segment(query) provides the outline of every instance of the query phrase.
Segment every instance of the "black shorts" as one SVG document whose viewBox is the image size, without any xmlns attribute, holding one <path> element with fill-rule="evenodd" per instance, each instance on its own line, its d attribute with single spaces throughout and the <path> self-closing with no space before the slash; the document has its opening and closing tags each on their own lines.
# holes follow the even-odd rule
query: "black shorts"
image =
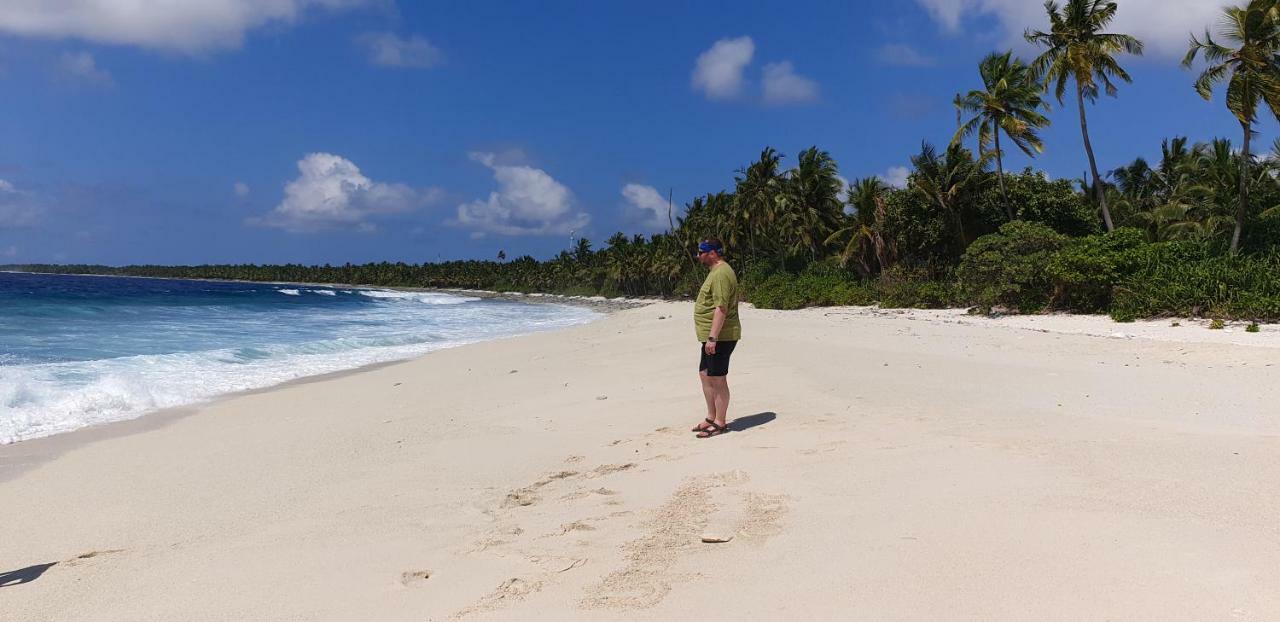
<svg viewBox="0 0 1280 622">
<path fill-rule="evenodd" d="M 707 376 L 718 377 L 727 376 L 729 369 L 730 358 L 736 346 L 736 341 L 717 342 L 716 354 L 712 355 L 706 355 L 705 344 L 700 344 L 700 361 L 699 372 L 705 371 Z"/>
</svg>

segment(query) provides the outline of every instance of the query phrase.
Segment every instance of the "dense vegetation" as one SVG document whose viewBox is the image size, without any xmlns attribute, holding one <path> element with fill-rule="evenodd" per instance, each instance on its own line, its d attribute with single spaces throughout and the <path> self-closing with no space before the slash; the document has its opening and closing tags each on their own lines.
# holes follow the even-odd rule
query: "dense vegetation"
<svg viewBox="0 0 1280 622">
<path fill-rule="evenodd" d="M 1280 0 L 1254 0 L 1226 9 L 1219 40 L 1208 34 L 1193 39 L 1184 64 L 1207 63 L 1193 87 L 1208 100 L 1216 84 L 1226 84 L 1226 109 L 1241 125 L 1241 149 L 1224 137 L 1197 142 L 1181 136 L 1165 140 L 1158 163 L 1139 159 L 1102 173 L 1089 139 L 1086 109 L 1101 94 L 1118 95 L 1118 83 L 1131 81 L 1121 64 L 1124 55 L 1142 54 L 1142 43 L 1130 36 L 1104 31 L 1120 7 L 1109 0 L 1071 0 L 1046 3 L 1048 30 L 1029 30 L 1026 38 L 1044 51 L 1028 63 L 1007 52 L 992 54 L 978 65 L 981 88 L 956 96 L 958 130 L 941 146 L 923 142 L 904 187 L 894 189 L 873 176 L 845 184 L 831 155 L 815 147 L 801 151 L 788 169 L 781 154 L 769 147 L 736 174 L 731 190 L 697 197 L 677 216 L 670 231 L 647 237 L 616 234 L 597 250 L 586 238 L 554 258 L 409 264 L 397 263 L 333 266 L 9 266 L 32 271 L 534 291 L 578 294 L 680 296 L 694 292 L 704 273 L 691 256 L 700 238 L 720 237 L 743 278 L 745 297 L 758 306 L 781 308 L 835 304 L 935 307 L 961 305 L 981 310 L 1105 312 L 1120 320 L 1169 314 L 1280 320 L 1280 140 L 1260 159 L 1251 142 L 1259 114 L 1280 114 Z M 1038 132 L 1050 124 L 1046 95 L 1076 107 L 1090 173 L 1086 180 L 1052 179 L 1038 171 L 1006 172 L 1004 146 L 1010 143 L 1031 157 L 1046 148 Z"/>
</svg>

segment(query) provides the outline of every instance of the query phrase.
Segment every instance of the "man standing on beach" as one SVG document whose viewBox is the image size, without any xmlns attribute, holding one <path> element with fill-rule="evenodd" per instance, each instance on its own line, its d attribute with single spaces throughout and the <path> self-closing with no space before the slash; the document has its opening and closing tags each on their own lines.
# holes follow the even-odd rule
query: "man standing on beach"
<svg viewBox="0 0 1280 622">
<path fill-rule="evenodd" d="M 738 284 L 735 272 L 723 258 L 723 244 L 716 238 L 707 238 L 699 244 L 697 258 L 710 271 L 699 291 L 695 301 L 694 318 L 696 334 L 700 344 L 700 360 L 699 373 L 707 409 L 706 420 L 693 429 L 699 438 L 709 438 L 727 431 L 727 412 L 730 395 L 727 379 L 730 358 L 741 335 L 738 313 Z"/>
</svg>

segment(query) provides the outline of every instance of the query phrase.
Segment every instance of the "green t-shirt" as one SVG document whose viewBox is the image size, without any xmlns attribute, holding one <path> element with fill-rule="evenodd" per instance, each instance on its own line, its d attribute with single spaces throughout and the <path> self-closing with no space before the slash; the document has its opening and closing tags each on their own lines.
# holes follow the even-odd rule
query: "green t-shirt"
<svg viewBox="0 0 1280 622">
<path fill-rule="evenodd" d="M 710 334 L 714 317 L 715 307 L 722 306 L 726 308 L 727 314 L 722 330 L 717 337 L 717 341 L 738 341 L 742 335 L 738 312 L 738 284 L 735 272 L 727 263 L 722 262 L 710 271 L 699 291 L 695 301 L 694 320 L 697 337 L 700 342 L 706 342 Z"/>
</svg>

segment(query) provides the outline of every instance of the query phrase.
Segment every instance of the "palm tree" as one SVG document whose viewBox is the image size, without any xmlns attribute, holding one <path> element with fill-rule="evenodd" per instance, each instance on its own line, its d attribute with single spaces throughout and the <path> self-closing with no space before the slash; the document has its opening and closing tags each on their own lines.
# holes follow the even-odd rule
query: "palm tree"
<svg viewBox="0 0 1280 622">
<path fill-rule="evenodd" d="M 1028 66 L 1019 59 L 1013 58 L 1012 52 L 990 54 L 981 63 L 979 68 L 984 90 L 973 90 L 962 96 L 957 96 L 956 103 L 958 112 L 972 114 L 972 118 L 960 124 L 952 142 L 957 143 L 977 131 L 980 152 L 986 152 L 994 139 L 995 154 L 999 184 L 1007 215 L 1010 221 L 1016 217 L 1009 203 L 1004 181 L 1003 160 L 1000 138 L 1001 131 L 1023 152 L 1030 157 L 1043 151 L 1043 143 L 1036 130 L 1049 126 L 1049 120 L 1039 113 L 1039 109 L 1046 106 L 1041 97 L 1042 89 Z"/>
<path fill-rule="evenodd" d="M 845 218 L 845 226 L 838 229 L 823 242 L 828 245 L 838 245 L 841 267 L 847 267 L 851 260 L 857 259 L 860 273 L 866 278 L 891 266 L 896 254 L 892 239 L 886 240 L 883 233 L 886 210 L 885 196 L 891 189 L 877 177 L 867 177 L 850 185 L 850 202 L 856 209 L 855 213 Z"/>
<path fill-rule="evenodd" d="M 742 225 L 746 230 L 749 247 L 746 253 L 748 260 L 755 257 L 759 249 L 758 244 L 762 239 L 768 240 L 768 229 L 775 221 L 778 215 L 777 200 L 780 193 L 780 182 L 779 165 L 782 156 L 771 147 L 765 147 L 757 161 L 738 171 L 740 176 L 735 177 L 735 212 Z"/>
<path fill-rule="evenodd" d="M 790 242 L 788 252 L 795 255 L 805 250 L 809 251 L 811 258 L 816 259 L 822 242 L 833 231 L 838 228 L 843 217 L 843 204 L 839 198 L 842 188 L 837 165 L 828 152 L 812 147 L 799 153 L 797 167 L 788 171 L 783 181 L 783 225 Z"/>
<path fill-rule="evenodd" d="M 964 230 L 962 210 L 970 197 L 979 190 L 983 180 L 985 166 L 991 154 L 985 154 L 975 161 L 970 152 L 958 144 L 951 144 L 941 157 L 932 144 L 925 142 L 919 155 L 911 157 L 911 161 L 916 170 L 909 182 L 951 219 L 958 244 L 958 249 L 961 253 L 968 246 L 968 238 Z"/>
<path fill-rule="evenodd" d="M 1114 182 L 1114 201 L 1110 205 L 1114 210 L 1113 214 L 1122 225 L 1127 223 L 1128 216 L 1151 228 L 1158 222 L 1170 221 L 1167 215 L 1175 212 L 1159 210 L 1171 205 L 1182 206 L 1192 202 L 1198 210 L 1211 206 L 1211 190 L 1198 182 L 1203 175 L 1198 152 L 1187 147 L 1187 137 L 1176 137 L 1162 141 L 1162 157 L 1157 167 L 1151 167 L 1144 158 L 1137 158 L 1130 164 L 1110 172 L 1109 176 Z M 1163 239 L 1154 228 L 1151 236 L 1155 240 Z M 1188 213 L 1189 208 L 1178 213 Z"/>
<path fill-rule="evenodd" d="M 855 216 L 862 224 L 871 224 L 874 220 L 875 211 L 884 207 L 885 196 L 890 191 L 890 187 L 879 177 L 874 176 L 860 179 L 849 185 L 849 202 L 855 209 Z"/>
<path fill-rule="evenodd" d="M 1093 178 L 1093 189 L 1108 231 L 1113 231 L 1114 227 L 1089 136 L 1084 101 L 1095 102 L 1099 94 L 1099 82 L 1108 96 L 1116 96 L 1117 90 L 1113 77 L 1131 83 L 1130 75 L 1117 63 L 1115 56 L 1122 52 L 1141 56 L 1143 43 L 1130 35 L 1101 32 L 1114 18 L 1117 11 L 1117 2 L 1106 0 L 1067 0 L 1065 7 L 1060 7 L 1054 0 L 1048 0 L 1044 5 L 1051 24 L 1050 32 L 1029 31 L 1024 34 L 1027 41 L 1047 48 L 1033 63 L 1033 71 L 1044 78 L 1046 92 L 1052 84 L 1059 103 L 1063 103 L 1068 80 L 1074 81 L 1083 139 Z"/>
<path fill-rule="evenodd" d="M 1194 146 L 1193 164 L 1196 178 L 1214 191 L 1214 204 L 1224 208 L 1230 208 L 1232 202 L 1239 199 L 1238 188 L 1242 180 L 1242 169 L 1238 161 L 1239 157 L 1231 141 L 1223 138 L 1217 138 L 1208 143 L 1199 143 Z"/>
<path fill-rule="evenodd" d="M 1239 194 L 1230 249 L 1233 254 L 1237 251 L 1248 208 L 1249 166 L 1251 162 L 1250 143 L 1259 104 L 1264 102 L 1275 116 L 1280 120 L 1280 63 L 1276 60 L 1280 49 L 1280 22 L 1276 17 L 1277 0 L 1251 0 L 1245 7 L 1225 7 L 1220 37 L 1236 47 L 1228 47 L 1214 41 L 1211 34 L 1206 30 L 1203 41 L 1193 36 L 1189 50 L 1183 62 L 1189 69 L 1201 53 L 1208 64 L 1195 83 L 1196 91 L 1207 100 L 1211 100 L 1214 85 L 1227 82 L 1226 106 L 1241 124 L 1244 137 L 1240 159 Z"/>
</svg>

